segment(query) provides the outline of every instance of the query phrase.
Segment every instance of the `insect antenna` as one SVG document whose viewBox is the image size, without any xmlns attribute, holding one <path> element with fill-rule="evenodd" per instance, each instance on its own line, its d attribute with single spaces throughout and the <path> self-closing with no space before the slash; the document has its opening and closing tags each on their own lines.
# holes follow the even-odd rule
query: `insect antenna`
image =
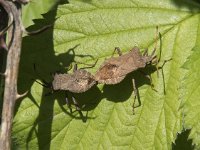
<svg viewBox="0 0 200 150">
<path fill-rule="evenodd" d="M 157 55 L 155 55 L 156 49 L 157 51 L 157 47 L 158 37 L 160 39 L 161 42 L 161 39 L 159 37 L 161 36 L 159 36 L 160 34 L 158 31 L 158 26 L 156 26 L 155 42 L 155 45 L 153 51 L 150 56 L 151 60 L 151 64 L 155 64 L 156 66 L 157 75 L 159 78 L 158 69 L 158 63 L 160 60 L 160 56 L 158 60 Z M 143 54 L 143 56 L 148 56 L 148 50 L 145 50 Z"/>
<path fill-rule="evenodd" d="M 165 84 L 165 80 L 163 68 L 164 66 L 167 62 L 172 60 L 172 58 L 168 59 L 169 60 L 164 60 L 163 64 L 160 66 L 158 66 L 159 61 L 160 63 L 162 52 L 162 36 L 160 32 L 159 32 L 158 36 L 159 34 L 160 45 L 160 49 L 159 56 L 157 60 L 157 65 L 156 68 L 158 73 L 158 69 L 161 69 L 163 82 L 164 95 L 166 95 L 166 89 L 164 88 L 166 88 Z"/>
<path fill-rule="evenodd" d="M 159 73 L 158 71 L 160 68 L 162 72 L 162 76 L 163 84 L 164 94 L 166 94 L 165 85 L 165 81 L 163 67 L 165 64 L 166 63 L 171 60 L 173 59 L 171 59 L 165 60 L 163 64 L 160 66 L 158 66 L 159 61 L 160 63 L 162 52 L 162 36 L 160 32 L 158 30 L 158 26 L 156 26 L 155 42 L 155 46 L 153 52 L 151 54 L 152 60 L 155 60 L 156 66 L 157 77 L 159 77 Z M 160 50 L 158 56 L 154 55 L 157 48 L 157 44 L 159 38 L 160 44 Z"/>
<path fill-rule="evenodd" d="M 154 57 L 152 56 L 154 55 L 157 48 L 157 45 L 158 37 L 161 42 L 161 36 L 159 35 L 161 35 L 158 31 L 158 26 L 156 26 L 156 30 L 155 39 L 155 47 L 153 53 L 151 54 L 154 54 L 150 56 Z M 159 78 L 158 68 L 158 64 L 160 60 L 160 56 L 158 60 L 157 56 L 155 56 L 156 60 L 156 67 L 157 75 Z M 161 50 L 160 53 L 161 55 Z"/>
<path fill-rule="evenodd" d="M 162 39 L 161 41 L 162 37 L 162 36 L 160 32 L 159 31 L 159 36 L 160 46 L 160 50 L 158 60 L 158 62 L 160 62 L 162 53 Z"/>
</svg>

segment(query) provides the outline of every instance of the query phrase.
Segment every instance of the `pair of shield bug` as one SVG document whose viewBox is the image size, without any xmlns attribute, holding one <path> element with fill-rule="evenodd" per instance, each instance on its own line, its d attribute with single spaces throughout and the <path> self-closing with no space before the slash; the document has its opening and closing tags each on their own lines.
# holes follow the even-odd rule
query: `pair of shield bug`
<svg viewBox="0 0 200 150">
<path fill-rule="evenodd" d="M 129 73 L 133 72 L 142 68 L 144 68 L 148 65 L 156 65 L 158 71 L 159 67 L 157 67 L 157 65 L 160 60 L 155 54 L 157 45 L 158 34 L 158 30 L 157 28 L 156 38 L 156 42 L 155 47 L 151 54 L 149 56 L 148 53 L 148 49 L 147 49 L 142 53 L 141 53 L 139 48 L 137 47 L 132 48 L 129 53 L 123 54 L 122 54 L 120 49 L 117 47 L 114 51 L 112 56 L 104 61 L 100 67 L 95 74 L 94 76 L 83 68 L 78 69 L 76 63 L 75 65 L 72 74 L 62 74 L 56 73 L 54 76 L 52 83 L 48 83 L 42 85 L 49 88 L 50 88 L 54 91 L 60 90 L 67 91 L 74 93 L 80 93 L 84 92 L 88 90 L 93 86 L 97 84 L 117 84 L 121 82 Z M 134 93 L 138 100 L 140 105 L 139 95 L 138 90 L 135 83 L 135 79 L 133 78 L 132 80 Z M 78 103 L 74 97 L 73 98 L 73 102 L 75 106 L 77 111 L 79 111 L 82 116 L 80 105 L 79 107 Z M 152 89 L 154 89 L 155 90 L 151 81 L 151 76 L 147 75 L 146 75 L 150 80 L 151 85 Z M 117 52 L 119 56 L 118 57 L 114 57 L 114 52 Z M 92 65 L 90 65 L 90 67 L 94 67 L 96 63 L 97 61 Z M 162 66 L 161 67 L 163 67 L 165 63 L 170 60 L 166 60 Z M 68 100 L 66 97 L 67 102 L 68 104 Z M 133 108 L 135 107 L 133 103 Z"/>
</svg>

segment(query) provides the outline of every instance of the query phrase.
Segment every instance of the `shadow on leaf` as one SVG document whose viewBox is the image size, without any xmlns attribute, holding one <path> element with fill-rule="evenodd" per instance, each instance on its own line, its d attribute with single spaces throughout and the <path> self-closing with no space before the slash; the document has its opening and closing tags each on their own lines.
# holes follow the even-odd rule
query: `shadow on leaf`
<svg viewBox="0 0 200 150">
<path fill-rule="evenodd" d="M 175 145 L 173 142 L 172 146 L 172 150 L 194 150 L 194 147 L 196 146 L 192 145 L 192 140 L 190 139 L 188 139 L 190 131 L 191 130 L 187 130 L 183 131 L 180 135 L 179 133 L 175 142 Z"/>
<path fill-rule="evenodd" d="M 188 7 L 191 11 L 191 12 L 195 12 L 199 10 L 200 4 L 199 0 L 172 0 L 172 1 L 176 6 L 180 8 L 184 7 Z"/>
</svg>

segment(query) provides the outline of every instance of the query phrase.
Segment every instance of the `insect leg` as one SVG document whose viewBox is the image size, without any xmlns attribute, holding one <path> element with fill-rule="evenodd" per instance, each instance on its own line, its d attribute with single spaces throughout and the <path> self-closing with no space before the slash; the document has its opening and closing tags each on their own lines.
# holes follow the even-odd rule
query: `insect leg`
<svg viewBox="0 0 200 150">
<path fill-rule="evenodd" d="M 133 114 L 134 112 L 134 108 L 141 106 L 141 103 L 139 93 L 137 88 L 136 85 L 135 79 L 133 77 L 132 81 L 134 94 L 135 95 L 134 97 L 133 110 Z M 135 101 L 137 97 L 138 102 L 138 106 L 135 106 Z"/>
<path fill-rule="evenodd" d="M 111 57 L 113 57 L 113 56 L 117 50 L 118 55 L 121 56 L 122 54 L 122 53 L 119 47 L 115 47 L 115 48 Z"/>
<path fill-rule="evenodd" d="M 81 109 L 78 103 L 74 97 L 72 95 L 72 100 L 74 105 L 75 105 L 77 111 L 81 111 Z"/>
<path fill-rule="evenodd" d="M 77 68 L 77 64 L 75 64 L 73 70 L 73 72 L 77 71 L 78 67 Z"/>
<path fill-rule="evenodd" d="M 70 113 L 72 113 L 72 110 L 70 100 L 69 102 L 67 91 L 65 93 L 66 98 L 65 96 L 66 103 L 69 109 L 70 109 Z"/>
<path fill-rule="evenodd" d="M 79 112 L 81 119 L 82 117 L 83 122 L 87 122 L 86 121 L 85 117 L 84 117 L 80 107 L 78 103 L 74 97 L 72 95 L 72 99 L 77 111 Z"/>
</svg>

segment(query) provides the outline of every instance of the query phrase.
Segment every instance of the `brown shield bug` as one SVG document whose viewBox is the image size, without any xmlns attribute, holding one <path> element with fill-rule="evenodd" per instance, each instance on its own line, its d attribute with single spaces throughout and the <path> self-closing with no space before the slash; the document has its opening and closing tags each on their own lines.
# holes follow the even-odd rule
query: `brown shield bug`
<svg viewBox="0 0 200 150">
<path fill-rule="evenodd" d="M 88 67 L 81 68 L 79 69 L 77 68 L 77 64 L 74 65 L 73 73 L 69 74 L 65 73 L 55 73 L 53 76 L 53 81 L 50 83 L 49 83 L 42 79 L 43 83 L 41 83 L 37 81 L 36 82 L 47 88 L 49 88 L 53 91 L 51 92 L 58 91 L 67 91 L 73 93 L 80 93 L 84 92 L 88 90 L 97 83 L 95 80 L 93 75 L 84 69 L 87 68 L 91 68 L 95 66 L 97 62 L 98 60 L 95 62 L 96 63 L 91 65 L 87 64 L 84 64 L 90 66 Z M 74 97 L 72 97 L 73 104 L 75 105 L 77 111 L 80 113 L 81 117 L 83 117 L 83 115 L 81 111 L 81 108 L 78 103 Z M 71 112 L 72 112 L 71 106 L 69 102 L 67 97 L 66 96 L 66 101 L 69 107 Z M 35 70 L 35 65 L 34 68 Z M 66 94 L 67 96 L 67 93 Z"/>
<path fill-rule="evenodd" d="M 93 75 L 87 71 L 83 69 L 77 69 L 77 65 L 75 65 L 74 69 L 73 74 L 66 74 L 55 73 L 54 78 L 52 82 L 52 89 L 55 90 L 60 90 L 69 91 L 73 93 L 81 93 L 86 91 L 90 89 L 96 82 Z"/>
<path fill-rule="evenodd" d="M 156 55 L 155 55 L 157 43 L 158 33 L 158 29 L 157 27 L 156 38 L 156 42 L 155 47 L 151 54 L 149 56 L 148 53 L 148 49 L 145 50 L 143 54 L 141 53 L 139 48 L 137 47 L 132 48 L 129 53 L 122 55 L 121 51 L 118 47 L 116 48 L 115 49 L 111 58 L 105 60 L 98 70 L 95 75 L 95 79 L 98 83 L 109 84 L 116 84 L 121 82 L 126 76 L 128 74 L 139 69 L 144 68 L 148 65 L 156 65 L 157 70 L 161 67 L 157 67 L 158 61 L 159 63 L 160 58 L 158 59 Z M 135 92 L 135 98 L 137 97 L 139 104 L 137 107 L 141 105 L 138 90 L 135 83 L 135 79 L 134 78 L 132 79 L 134 94 Z M 151 81 L 151 77 L 149 75 L 145 75 L 150 79 L 151 86 L 153 90 L 154 89 L 155 90 Z M 112 57 L 117 50 L 119 56 L 117 57 Z M 133 103 L 133 108 L 135 107 Z M 165 60 L 164 64 L 166 62 Z M 162 67 L 164 65 L 163 63 Z"/>
<path fill-rule="evenodd" d="M 95 79 L 99 82 L 98 83 L 112 84 L 116 84 L 122 81 L 128 73 L 132 72 L 139 69 L 139 68 L 143 68 L 148 64 L 150 64 L 157 60 L 155 55 L 154 57 L 155 49 L 149 57 L 146 52 L 142 55 L 138 47 L 134 47 L 129 53 L 122 55 L 120 50 L 119 48 L 115 48 L 115 52 L 117 49 L 119 56 L 120 57 L 112 57 L 104 61 L 103 63 L 95 75 Z"/>
</svg>

